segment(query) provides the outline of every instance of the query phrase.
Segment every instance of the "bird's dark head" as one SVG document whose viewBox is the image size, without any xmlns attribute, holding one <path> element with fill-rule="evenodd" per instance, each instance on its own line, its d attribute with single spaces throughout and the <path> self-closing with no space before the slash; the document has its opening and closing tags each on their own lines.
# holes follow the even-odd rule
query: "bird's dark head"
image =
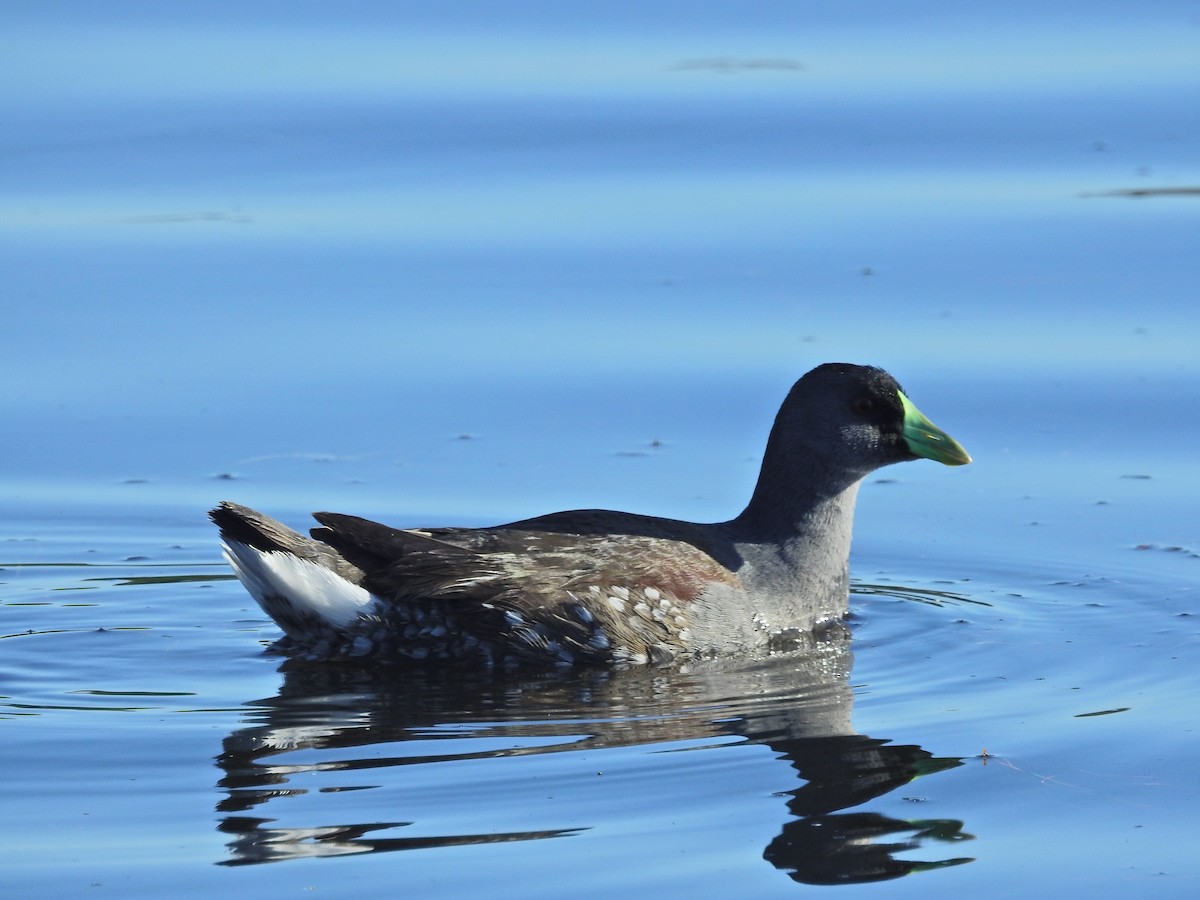
<svg viewBox="0 0 1200 900">
<path fill-rule="evenodd" d="M 780 410 L 772 440 L 778 450 L 794 458 L 797 463 L 831 471 L 843 471 L 857 480 L 875 469 L 893 463 L 925 457 L 948 465 L 964 465 L 972 460 L 960 444 L 926 418 L 907 397 L 896 380 L 881 368 L 832 362 L 813 369 L 796 382 Z"/>
</svg>

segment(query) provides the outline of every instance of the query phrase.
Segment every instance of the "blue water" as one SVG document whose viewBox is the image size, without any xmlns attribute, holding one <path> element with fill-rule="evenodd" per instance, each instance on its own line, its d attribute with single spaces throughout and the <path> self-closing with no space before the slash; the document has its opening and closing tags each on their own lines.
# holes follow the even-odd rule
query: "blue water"
<svg viewBox="0 0 1200 900">
<path fill-rule="evenodd" d="M 1200 488 L 1193 474 L 1200 384 L 1197 239 L 1200 214 L 1200 14 L 1193 3 L 992 4 L 652 3 L 631 10 L 571 4 L 53 3 L 5 3 L 0 60 L 0 422 L 0 759 L 7 813 L 0 831 L 0 887 L 17 897 L 356 894 L 364 896 L 791 896 L 820 884 L 843 894 L 1196 896 L 1200 875 L 1193 844 Z M 772 415 L 793 379 L 829 359 L 885 365 L 924 411 L 971 450 L 976 464 L 954 471 L 921 461 L 876 472 L 859 496 L 849 636 L 800 655 L 661 670 L 495 680 L 458 672 L 287 671 L 262 648 L 279 634 L 225 568 L 203 511 L 229 497 L 304 527 L 309 509 L 337 509 L 400 524 L 489 524 L 562 508 L 602 506 L 700 520 L 728 518 L 746 501 Z"/>
</svg>

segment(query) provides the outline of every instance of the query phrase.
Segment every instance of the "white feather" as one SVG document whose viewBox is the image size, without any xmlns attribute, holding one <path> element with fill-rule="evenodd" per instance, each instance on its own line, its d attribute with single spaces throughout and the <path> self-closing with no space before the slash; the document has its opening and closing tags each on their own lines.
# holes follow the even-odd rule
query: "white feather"
<svg viewBox="0 0 1200 900">
<path fill-rule="evenodd" d="M 372 613 L 379 600 L 367 590 L 346 580 L 323 566 L 285 552 L 264 552 L 238 541 L 225 540 L 224 555 L 246 589 L 265 609 L 269 608 L 265 600 L 267 596 L 283 599 L 301 611 L 312 613 L 336 628 L 347 626 L 363 615 Z"/>
</svg>

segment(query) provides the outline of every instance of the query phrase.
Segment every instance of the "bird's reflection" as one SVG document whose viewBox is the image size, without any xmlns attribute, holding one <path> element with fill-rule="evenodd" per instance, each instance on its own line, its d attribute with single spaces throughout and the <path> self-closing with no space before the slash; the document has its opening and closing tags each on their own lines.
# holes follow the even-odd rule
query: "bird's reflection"
<svg viewBox="0 0 1200 900">
<path fill-rule="evenodd" d="M 791 818 L 764 850 L 764 858 L 798 882 L 824 884 L 875 881 L 970 860 L 957 857 L 920 862 L 896 855 L 969 838 L 955 820 L 898 820 L 863 808 L 865 804 L 915 779 L 961 765 L 957 758 L 936 758 L 921 748 L 855 734 L 851 724 L 850 644 L 848 631 L 840 625 L 818 636 L 800 636 L 790 650 L 753 663 L 714 662 L 667 669 L 591 670 L 504 677 L 458 671 L 375 669 L 286 664 L 279 696 L 253 702 L 248 725 L 227 737 L 217 763 L 223 770 L 220 830 L 229 836 L 227 865 L 349 854 L 564 837 L 581 829 L 552 829 L 418 837 L 395 836 L 419 820 L 365 821 L 285 827 L 279 822 L 294 797 L 346 812 L 320 795 L 367 791 L 406 765 L 488 760 L 566 751 L 738 737 L 768 746 L 797 772 L 797 787 L 784 795 Z M 352 773 L 365 783 L 329 785 L 329 773 Z M 314 792 L 314 774 L 325 777 Z"/>
</svg>

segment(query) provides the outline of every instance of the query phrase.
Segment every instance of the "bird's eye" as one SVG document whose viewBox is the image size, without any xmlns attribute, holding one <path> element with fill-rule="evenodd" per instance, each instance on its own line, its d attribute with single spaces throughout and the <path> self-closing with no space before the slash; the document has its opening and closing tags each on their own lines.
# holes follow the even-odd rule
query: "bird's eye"
<svg viewBox="0 0 1200 900">
<path fill-rule="evenodd" d="M 856 414 L 865 415 L 871 412 L 874 408 L 874 404 L 871 398 L 865 396 L 861 396 L 854 399 L 851 405 L 852 409 Z"/>
</svg>

